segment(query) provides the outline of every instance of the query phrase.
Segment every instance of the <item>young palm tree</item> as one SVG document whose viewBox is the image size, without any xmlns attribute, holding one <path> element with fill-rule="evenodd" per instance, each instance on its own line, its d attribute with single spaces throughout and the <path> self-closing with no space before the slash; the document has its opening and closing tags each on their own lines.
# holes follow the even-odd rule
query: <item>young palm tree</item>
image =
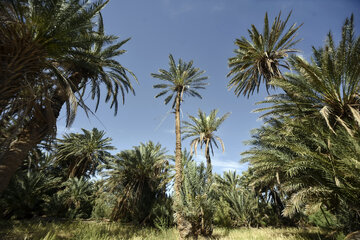
<svg viewBox="0 0 360 240">
<path fill-rule="evenodd" d="M 90 217 L 92 209 L 94 198 L 95 188 L 93 183 L 82 177 L 79 178 L 75 177 L 74 178 L 70 178 L 62 184 L 63 190 L 58 193 L 58 197 L 63 200 L 63 203 L 67 209 L 67 215 L 71 218 L 81 217 L 86 218 Z"/>
<path fill-rule="evenodd" d="M 180 200 L 180 192 L 182 181 L 181 147 L 180 115 L 180 107 L 184 97 L 187 95 L 201 98 L 201 95 L 195 90 L 200 89 L 204 89 L 204 86 L 208 84 L 203 81 L 208 78 L 201 75 L 205 72 L 200 70 L 200 69 L 193 67 L 193 60 L 186 64 L 180 58 L 177 65 L 171 53 L 169 56 L 169 70 L 160 69 L 158 74 L 152 73 L 151 76 L 165 82 L 166 83 L 154 85 L 154 88 L 164 89 L 154 97 L 156 98 L 167 94 L 165 100 L 165 104 L 167 104 L 173 100 L 172 107 L 175 111 L 175 129 L 176 139 L 175 162 L 175 190 L 176 198 Z M 178 216 L 178 227 L 181 235 L 182 217 Z"/>
<path fill-rule="evenodd" d="M 116 158 L 107 165 L 109 171 L 104 174 L 109 177 L 104 182 L 111 191 L 118 196 L 117 203 L 113 211 L 112 219 L 117 220 L 121 218 L 130 220 L 140 224 L 148 223 L 150 219 L 150 215 L 152 207 L 165 196 L 166 188 L 170 180 L 169 175 L 169 169 L 168 156 L 166 154 L 166 149 L 162 148 L 160 144 L 155 144 L 151 141 L 145 144 L 142 142 L 140 146 L 136 146 L 131 150 L 126 150 L 117 154 Z"/>
<path fill-rule="evenodd" d="M 91 132 L 82 128 L 83 134 L 75 133 L 65 134 L 62 139 L 58 140 L 56 156 L 56 163 L 64 169 L 68 171 L 67 176 L 68 178 L 72 178 L 76 177 L 79 178 L 83 176 L 88 177 L 95 174 L 98 167 L 108 161 L 111 156 L 111 154 L 107 151 L 116 149 L 110 145 L 111 138 L 104 138 L 105 132 L 93 128 Z"/>
<path fill-rule="evenodd" d="M 182 139 L 190 138 L 195 137 L 191 141 L 191 154 L 193 150 L 196 154 L 198 143 L 201 149 L 205 144 L 205 155 L 207 162 L 207 169 L 211 175 L 212 165 L 211 167 L 210 149 L 213 155 L 213 144 L 218 148 L 217 140 L 220 143 L 223 151 L 225 150 L 224 145 L 222 139 L 214 134 L 218 129 L 223 122 L 231 113 L 227 113 L 221 117 L 216 117 L 218 110 L 212 110 L 208 116 L 203 112 L 199 108 L 198 114 L 198 118 L 193 116 L 189 116 L 192 122 L 183 121 L 184 126 L 183 131 L 184 135 Z"/>
<path fill-rule="evenodd" d="M 191 224 L 191 228 L 187 230 L 191 232 L 189 237 L 195 237 L 195 240 L 200 235 L 211 238 L 213 227 L 212 223 L 216 205 L 215 200 L 215 194 L 212 187 L 213 185 L 213 178 L 211 178 L 203 163 L 199 165 L 192 159 L 190 154 L 189 154 L 184 165 L 184 181 L 181 190 L 181 202 L 179 206 L 185 217 Z M 186 151 L 184 151 L 185 155 Z"/>
<path fill-rule="evenodd" d="M 11 177 L 32 148 L 47 137 L 54 136 L 55 124 L 63 104 L 67 105 L 67 124 L 70 125 L 74 118 L 78 104 L 86 110 L 88 109 L 82 100 L 86 85 L 90 86 L 93 99 L 97 98 L 97 105 L 100 97 L 100 84 L 104 83 L 107 90 L 106 102 L 111 100 L 111 104 L 117 111 L 117 96 L 133 89 L 127 73 L 133 74 L 113 58 L 125 53 L 121 48 L 128 40 L 116 42 L 117 36 L 105 35 L 100 12 L 109 1 L 98 1 L 94 2 L 73 0 L 39 1 L 28 1 L 13 0 L 0 2 L 0 49 L 4 53 L 1 58 L 0 91 L 0 193 L 5 189 Z M 96 28 L 96 18 L 100 19 Z"/>
<path fill-rule="evenodd" d="M 248 30 L 250 37 L 250 41 L 243 37 L 240 39 L 236 39 L 235 44 L 239 47 L 234 51 L 237 56 L 229 58 L 228 64 L 231 69 L 227 76 L 228 77 L 232 76 L 232 78 L 229 82 L 228 87 L 230 89 L 235 87 L 234 93 L 238 96 L 242 93 L 245 96 L 249 97 L 255 90 L 259 91 L 261 82 L 265 82 L 267 91 L 270 87 L 269 82 L 274 77 L 278 78 L 282 76 L 280 69 L 282 67 L 289 69 L 289 65 L 285 59 L 289 53 L 297 52 L 297 50 L 292 48 L 299 40 L 295 40 L 297 31 L 301 26 L 296 26 L 294 23 L 286 32 L 285 29 L 286 25 L 291 15 L 291 11 L 285 21 L 280 20 L 281 13 L 276 17 L 270 30 L 267 13 L 265 14 L 263 34 L 261 34 L 253 24 L 251 30 Z"/>
</svg>

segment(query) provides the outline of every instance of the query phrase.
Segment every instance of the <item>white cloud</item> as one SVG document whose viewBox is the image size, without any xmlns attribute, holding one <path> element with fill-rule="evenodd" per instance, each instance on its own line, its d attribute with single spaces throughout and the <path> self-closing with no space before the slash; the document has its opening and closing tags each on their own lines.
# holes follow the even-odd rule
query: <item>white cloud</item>
<svg viewBox="0 0 360 240">
<path fill-rule="evenodd" d="M 243 163 L 242 165 L 238 160 L 230 160 L 223 158 L 212 157 L 211 160 L 212 165 L 214 169 L 217 173 L 221 174 L 225 171 L 229 171 L 230 170 L 235 171 L 235 170 L 239 173 L 240 173 L 247 168 L 246 167 Z M 206 159 L 204 155 L 201 153 L 200 155 L 198 151 L 198 154 L 194 157 L 196 162 L 199 163 L 204 162 L 202 163 L 206 163 Z"/>
</svg>

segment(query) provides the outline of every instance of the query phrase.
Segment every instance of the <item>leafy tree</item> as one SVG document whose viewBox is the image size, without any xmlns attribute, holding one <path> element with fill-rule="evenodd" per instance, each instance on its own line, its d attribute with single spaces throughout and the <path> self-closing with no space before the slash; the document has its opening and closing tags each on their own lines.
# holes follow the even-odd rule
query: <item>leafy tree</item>
<svg viewBox="0 0 360 240">
<path fill-rule="evenodd" d="M 110 145 L 112 138 L 104 138 L 106 132 L 93 128 L 91 132 L 82 128 L 82 133 L 75 133 L 65 134 L 62 139 L 58 139 L 56 158 L 55 162 L 64 169 L 68 170 L 67 177 L 72 178 L 76 177 L 79 178 L 83 176 L 88 177 L 95 174 L 98 167 L 107 162 L 112 155 L 107 151 L 116 149 Z"/>
<path fill-rule="evenodd" d="M 208 77 L 202 76 L 205 71 L 200 71 L 200 69 L 193 67 L 193 60 L 186 64 L 180 58 L 177 65 L 171 53 L 169 56 L 169 70 L 160 69 L 158 74 L 152 73 L 151 76 L 165 82 L 165 83 L 154 85 L 154 88 L 164 89 L 160 93 L 155 96 L 155 98 L 168 94 L 164 101 L 166 105 L 173 100 L 172 107 L 175 111 L 175 129 L 176 139 L 175 162 L 175 190 L 176 198 L 180 199 L 180 191 L 182 183 L 181 144 L 180 115 L 180 107 L 183 100 L 184 96 L 188 95 L 201 98 L 201 95 L 195 90 L 202 89 L 208 84 L 204 82 Z M 178 212 L 178 228 L 180 232 L 182 236 L 181 230 L 184 223 L 181 213 Z"/>
<path fill-rule="evenodd" d="M 75 117 L 76 111 L 79 106 L 89 111 L 82 98 L 88 87 L 90 87 L 91 97 L 97 100 L 97 107 L 100 99 L 100 85 L 104 83 L 107 90 L 106 101 L 111 101 L 111 105 L 117 112 L 118 98 L 119 93 L 124 97 L 125 91 L 133 91 L 133 87 L 127 75 L 132 73 L 124 67 L 114 58 L 124 53 L 121 48 L 129 39 L 117 43 L 117 37 L 105 34 L 103 23 L 100 12 L 109 1 L 81 1 L 77 0 L 33 1 L 10 0 L 0 2 L 0 49 L 5 57 L 1 57 L 0 90 L 0 158 L 0 193 L 6 188 L 10 179 L 27 155 L 39 142 L 53 137 L 56 129 L 55 124 L 64 103 L 67 108 L 67 125 L 71 125 Z"/>
<path fill-rule="evenodd" d="M 280 69 L 282 67 L 289 69 L 289 65 L 285 59 L 289 53 L 297 52 L 297 50 L 292 48 L 299 40 L 295 40 L 297 34 L 296 34 L 301 25 L 296 27 L 294 23 L 289 29 L 285 31 L 286 25 L 291 15 L 291 11 L 284 22 L 281 19 L 281 13 L 276 17 L 270 29 L 267 12 L 265 15 L 263 33 L 261 34 L 254 25 L 248 30 L 250 38 L 250 41 L 243 37 L 234 41 L 238 48 L 234 51 L 237 56 L 229 58 L 228 64 L 231 69 L 227 76 L 228 77 L 232 76 L 232 78 L 229 82 L 228 87 L 230 89 L 235 87 L 234 93 L 238 96 L 242 93 L 245 96 L 249 97 L 256 90 L 258 93 L 261 82 L 264 82 L 267 90 L 273 85 L 269 85 L 269 83 L 272 78 L 281 78 L 282 76 Z"/>
<path fill-rule="evenodd" d="M 151 216 L 152 210 L 156 203 L 166 198 L 166 187 L 170 180 L 169 175 L 169 168 L 168 157 L 164 148 L 159 144 L 155 144 L 150 141 L 147 143 L 141 143 L 140 146 L 136 146 L 131 150 L 126 150 L 119 153 L 113 161 L 109 163 L 107 167 L 110 170 L 105 173 L 107 177 L 105 181 L 107 188 L 117 196 L 117 201 L 111 217 L 114 220 L 131 221 L 140 224 L 151 224 L 155 216 Z"/>
<path fill-rule="evenodd" d="M 211 164 L 210 149 L 213 155 L 213 144 L 218 148 L 217 140 L 221 145 L 223 152 L 225 149 L 222 139 L 214 134 L 215 131 L 217 131 L 219 127 L 223 122 L 231 113 L 227 113 L 221 117 L 216 117 L 218 110 L 212 110 L 208 116 L 203 112 L 199 108 L 198 114 L 198 118 L 193 116 L 189 116 L 192 122 L 183 121 L 184 126 L 183 131 L 184 135 L 182 139 L 190 138 L 195 137 L 191 141 L 191 154 L 194 149 L 196 155 L 197 146 L 200 142 L 200 149 L 205 145 L 205 156 L 207 160 L 207 168 L 210 174 L 212 168 Z"/>
</svg>

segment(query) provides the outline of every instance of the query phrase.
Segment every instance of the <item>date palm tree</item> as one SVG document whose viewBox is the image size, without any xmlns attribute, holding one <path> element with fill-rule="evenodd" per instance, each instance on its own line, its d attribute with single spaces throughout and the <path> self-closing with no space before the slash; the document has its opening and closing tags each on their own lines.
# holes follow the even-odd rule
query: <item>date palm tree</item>
<svg viewBox="0 0 360 240">
<path fill-rule="evenodd" d="M 232 77 L 228 84 L 228 88 L 230 89 L 234 87 L 234 91 L 237 96 L 241 94 L 249 96 L 256 90 L 258 93 L 261 82 L 264 82 L 267 90 L 272 86 L 268 84 L 273 77 L 277 78 L 282 77 L 280 66 L 289 69 L 289 65 L 286 60 L 289 53 L 297 52 L 297 50 L 292 47 L 301 40 L 295 40 L 297 32 L 301 25 L 297 26 L 295 22 L 289 29 L 285 31 L 286 25 L 291 15 L 291 11 L 285 20 L 286 21 L 281 20 L 281 11 L 270 28 L 267 13 L 265 14 L 263 34 L 262 35 L 254 25 L 248 30 L 250 38 L 250 41 L 244 37 L 234 40 L 238 48 L 234 51 L 236 56 L 229 58 L 228 64 L 231 69 L 227 76 L 228 77 L 232 76 Z"/>
<path fill-rule="evenodd" d="M 342 30 L 342 38 L 338 46 L 335 45 L 332 34 L 328 34 L 325 46 L 319 49 L 313 48 L 313 61 L 309 62 L 298 56 L 293 56 L 289 60 L 294 73 L 286 73 L 283 78 L 273 78 L 272 85 L 280 87 L 286 91 L 297 93 L 290 95 L 280 94 L 271 96 L 266 100 L 260 103 L 272 104 L 268 107 L 259 109 L 255 111 L 268 111 L 262 116 L 276 116 L 283 115 L 301 118 L 305 116 L 316 118 L 325 122 L 331 131 L 335 131 L 336 126 L 342 126 L 351 134 L 355 133 L 360 126 L 360 97 L 359 93 L 360 89 L 359 85 L 360 81 L 360 37 L 354 37 L 354 20 L 352 15 L 351 18 L 346 20 Z"/>
<path fill-rule="evenodd" d="M 198 68 L 193 67 L 193 60 L 186 64 L 180 58 L 177 65 L 172 55 L 170 53 L 169 58 L 169 70 L 160 69 L 158 74 L 152 72 L 151 76 L 165 82 L 165 83 L 154 85 L 154 88 L 163 89 L 160 93 L 155 96 L 155 98 L 165 95 L 167 95 L 164 102 L 167 104 L 172 101 L 172 107 L 175 111 L 175 129 L 176 139 L 175 162 L 175 190 L 176 198 L 180 200 L 180 194 L 182 182 L 181 146 L 180 114 L 181 103 L 186 95 L 202 98 L 201 96 L 196 90 L 205 88 L 206 83 L 204 82 L 207 78 L 206 76 L 202 76 L 205 71 L 202 71 Z M 182 221 L 182 217 L 178 216 L 178 227 L 181 236 Z"/>
<path fill-rule="evenodd" d="M 105 181 L 106 186 L 117 196 L 117 201 L 111 217 L 113 220 L 124 219 L 135 222 L 139 224 L 149 223 L 151 211 L 157 202 L 161 201 L 165 197 L 166 187 L 170 180 L 169 174 L 170 166 L 168 160 L 169 156 L 166 153 L 166 149 L 159 144 L 155 144 L 150 141 L 147 143 L 142 143 L 130 150 L 125 150 L 117 154 L 115 158 L 107 164 L 108 171 L 104 173 L 107 177 Z"/>
<path fill-rule="evenodd" d="M 359 157 L 359 145 L 360 101 L 359 94 L 360 72 L 360 38 L 354 36 L 353 15 L 345 23 L 342 29 L 342 35 L 339 45 L 335 45 L 332 35 L 329 33 L 324 48 L 315 49 L 311 63 L 295 55 L 289 59 L 294 73 L 286 73 L 283 78 L 273 78 L 272 84 L 294 93 L 290 95 L 286 94 L 271 95 L 264 103 L 271 105 L 256 111 L 268 111 L 262 116 L 267 118 L 267 124 L 256 132 L 253 143 L 253 148 L 246 152 L 247 157 L 243 160 L 250 162 L 253 179 L 252 184 L 259 189 L 269 186 L 286 194 L 285 208 L 282 207 L 281 215 L 290 216 L 300 211 L 321 211 L 324 215 L 324 209 L 338 216 L 342 225 L 346 231 L 359 229 L 359 206 L 354 204 L 359 196 L 359 182 L 359 178 L 355 177 L 358 171 Z"/>
<path fill-rule="evenodd" d="M 216 117 L 218 110 L 212 110 L 208 116 L 203 112 L 199 108 L 198 114 L 198 118 L 190 115 L 189 118 L 193 121 L 191 122 L 183 121 L 184 126 L 183 131 L 184 135 L 182 139 L 193 138 L 191 141 L 191 155 L 194 150 L 196 155 L 197 148 L 200 143 L 201 150 L 204 145 L 205 147 L 205 155 L 207 162 L 207 169 L 211 176 L 211 170 L 212 168 L 211 163 L 210 150 L 213 156 L 214 155 L 213 150 L 213 145 L 218 148 L 217 140 L 219 142 L 224 153 L 225 149 L 222 139 L 214 134 L 218 129 L 219 127 L 230 114 L 231 113 L 227 113 L 221 117 Z"/>
<path fill-rule="evenodd" d="M 68 178 L 72 178 L 77 177 L 77 178 L 94 176 L 98 167 L 107 162 L 111 158 L 111 154 L 107 151 L 116 149 L 111 144 L 111 138 L 105 137 L 105 132 L 94 128 L 90 131 L 82 129 L 82 133 L 75 133 L 65 134 L 62 139 L 58 140 L 55 162 L 64 169 L 68 171 L 66 174 Z"/>
<path fill-rule="evenodd" d="M 111 105 L 117 112 L 118 98 L 119 93 L 123 98 L 126 91 L 134 91 L 128 75 L 132 73 L 114 58 L 126 52 L 120 48 L 129 40 L 117 42 L 117 37 L 105 34 L 100 12 L 109 1 L 81 1 L 77 0 L 31 1 L 10 0 L 0 2 L 0 47 L 2 54 L 0 60 L 0 127 L 0 193 L 5 189 L 10 179 L 30 151 L 41 141 L 55 136 L 56 122 L 63 104 L 67 106 L 67 125 L 70 126 L 75 117 L 76 111 L 79 106 L 90 112 L 81 97 L 89 87 L 92 99 L 96 99 L 98 107 L 100 96 L 100 85 L 104 84 L 107 90 L 106 101 L 111 101 Z"/>
</svg>

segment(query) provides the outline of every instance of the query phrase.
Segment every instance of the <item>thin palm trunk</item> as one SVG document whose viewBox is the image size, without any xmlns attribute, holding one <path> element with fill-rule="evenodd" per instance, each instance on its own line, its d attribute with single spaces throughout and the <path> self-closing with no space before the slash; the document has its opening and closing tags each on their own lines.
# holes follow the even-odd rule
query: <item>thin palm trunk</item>
<svg viewBox="0 0 360 240">
<path fill-rule="evenodd" d="M 176 139 L 175 162 L 175 191 L 176 201 L 181 201 L 181 197 L 182 177 L 182 171 L 183 169 L 181 157 L 181 139 L 180 120 L 180 116 L 181 92 L 177 92 L 175 112 L 175 129 Z M 181 213 L 178 209 L 177 216 L 177 224 L 178 230 L 180 234 L 180 239 L 184 239 L 187 237 L 189 230 L 191 227 L 190 223 L 187 222 L 183 216 L 182 211 Z"/>
<path fill-rule="evenodd" d="M 175 128 L 176 140 L 175 161 L 175 193 L 177 198 L 180 199 L 180 194 L 182 183 L 182 173 L 181 152 L 181 140 L 180 119 L 180 110 L 181 98 L 180 100 L 181 95 L 179 91 L 177 94 L 176 102 L 175 115 Z"/>
<path fill-rule="evenodd" d="M 206 157 L 205 155 L 206 159 L 207 167 L 207 171 L 209 175 L 210 178 L 212 175 L 212 167 L 211 162 L 210 151 L 209 151 L 210 149 L 208 145 L 206 147 L 205 153 Z"/>
</svg>

